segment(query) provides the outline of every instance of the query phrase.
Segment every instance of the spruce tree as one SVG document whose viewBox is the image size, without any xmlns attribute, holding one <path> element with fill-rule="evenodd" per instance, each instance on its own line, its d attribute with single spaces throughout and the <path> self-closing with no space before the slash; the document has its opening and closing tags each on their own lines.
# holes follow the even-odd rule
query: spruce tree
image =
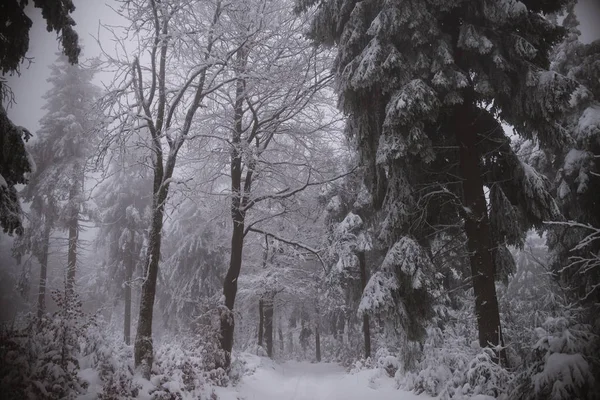
<svg viewBox="0 0 600 400">
<path fill-rule="evenodd" d="M 48 80 L 53 86 L 44 96 L 47 102 L 44 108 L 48 112 L 40 119 L 40 127 L 35 141 L 30 150 L 37 167 L 23 193 L 23 200 L 31 203 L 31 220 L 19 251 L 32 251 L 41 264 L 39 287 L 38 313 L 40 317 L 44 310 L 49 241 L 53 230 L 68 230 L 68 254 L 66 280 L 67 295 L 72 293 L 75 280 L 80 213 L 83 206 L 84 175 L 87 159 L 90 153 L 94 129 L 97 121 L 92 110 L 92 106 L 99 93 L 99 89 L 91 83 L 95 71 L 70 64 L 65 56 L 59 55 L 57 62 L 51 66 L 51 73 Z"/>
<path fill-rule="evenodd" d="M 525 231 L 532 226 L 540 226 L 544 220 L 558 218 L 558 210 L 549 193 L 549 181 L 517 158 L 499 121 L 512 125 L 517 133 L 527 138 L 536 138 L 543 146 L 557 149 L 570 141 L 567 130 L 556 119 L 569 110 L 571 96 L 579 87 L 577 81 L 548 70 L 550 48 L 562 37 L 564 30 L 542 15 L 561 10 L 566 1 L 515 1 L 467 0 L 455 2 L 422 1 L 394 2 L 341 0 L 319 1 L 299 1 L 298 11 L 317 5 L 310 35 L 317 42 L 338 47 L 334 66 L 341 107 L 348 115 L 347 134 L 354 139 L 367 171 L 366 182 L 373 196 L 373 206 L 381 211 L 384 235 L 390 249 L 400 256 L 407 247 L 422 255 L 416 246 L 426 247 L 441 229 L 466 236 L 466 250 L 469 254 L 480 345 L 484 347 L 501 344 L 500 320 L 494 280 L 512 267 L 506 244 L 522 245 Z M 485 199 L 485 187 L 490 190 L 490 213 Z M 427 264 L 425 256 L 416 258 Z"/>
<path fill-rule="evenodd" d="M 133 277 L 142 260 L 142 251 L 146 236 L 145 231 L 148 225 L 148 215 L 151 202 L 151 187 L 150 170 L 142 165 L 133 152 L 128 149 L 114 155 L 109 173 L 109 178 L 100 185 L 94 197 L 100 211 L 100 232 L 97 238 L 98 244 L 106 248 L 106 257 L 104 261 L 108 279 L 106 288 L 110 291 L 116 287 L 122 288 L 124 304 L 124 342 L 130 345 L 131 339 L 132 293 Z"/>
<path fill-rule="evenodd" d="M 28 173 L 32 173 L 33 165 L 28 156 L 25 146 L 31 135 L 27 129 L 13 124 L 8 117 L 5 107 L 5 100 L 10 104 L 13 99 L 12 94 L 3 77 L 0 77 L 0 226 L 5 233 L 11 234 L 16 233 L 20 235 L 23 231 L 21 219 L 22 210 L 18 200 L 15 185 L 27 183 Z M 32 20 L 25 14 L 25 8 L 28 4 L 28 0 L 5 0 L 0 5 L 0 70 L 2 74 L 18 72 L 22 61 L 25 57 L 29 47 L 29 31 L 32 25 Z M 33 0 L 34 7 L 41 9 L 43 17 L 47 24 L 47 31 L 56 31 L 60 36 L 64 52 L 68 57 L 70 63 L 77 63 L 81 49 L 78 43 L 78 37 L 72 26 L 76 25 L 70 14 L 76 9 L 71 0 Z"/>
</svg>

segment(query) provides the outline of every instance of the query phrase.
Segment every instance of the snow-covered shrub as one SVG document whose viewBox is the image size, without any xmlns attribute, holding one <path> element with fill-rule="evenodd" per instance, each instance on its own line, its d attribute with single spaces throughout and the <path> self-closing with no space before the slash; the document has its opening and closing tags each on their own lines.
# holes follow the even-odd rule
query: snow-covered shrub
<svg viewBox="0 0 600 400">
<path fill-rule="evenodd" d="M 33 319 L 22 329 L 9 329 L 2 332 L 2 344 L 0 348 L 0 370 L 3 376 L 0 387 L 3 398 L 26 399 L 73 399 L 85 391 L 87 383 L 78 376 L 81 339 L 85 339 L 85 331 L 88 324 L 81 309 L 81 303 L 76 295 L 66 297 L 62 292 L 54 291 L 52 296 L 59 309 L 51 316 L 39 320 Z"/>
<path fill-rule="evenodd" d="M 439 397 L 440 400 L 452 399 L 461 400 L 468 400 L 475 396 L 488 396 L 495 399 L 508 399 L 507 392 L 512 378 L 512 374 L 495 360 L 495 353 L 493 349 L 489 348 L 482 348 L 468 363 L 465 368 L 455 370 L 452 379 L 446 386 Z"/>
<path fill-rule="evenodd" d="M 372 359 L 370 357 L 366 359 L 364 359 L 356 360 L 352 365 L 349 370 L 350 374 L 355 374 L 364 370 L 368 370 L 376 368 L 375 367 L 375 365 Z"/>
<path fill-rule="evenodd" d="M 511 374 L 504 366 L 498 365 L 495 361 L 495 355 L 492 349 L 481 349 L 476 339 L 475 323 L 472 311 L 471 300 L 467 296 L 464 300 L 464 306 L 457 310 L 443 308 L 434 322 L 427 330 L 427 338 L 423 345 L 421 357 L 412 369 L 405 373 L 398 373 L 396 379 L 399 387 L 433 396 L 438 396 L 442 399 L 466 399 L 475 395 L 501 397 L 509 390 Z"/>
<path fill-rule="evenodd" d="M 386 371 L 386 372 L 390 377 L 394 377 L 396 373 L 401 367 L 401 362 L 398 357 L 398 356 L 393 354 L 388 348 L 384 347 L 378 349 L 374 357 L 376 361 L 376 366 Z"/>
<path fill-rule="evenodd" d="M 444 333 L 441 329 L 431 326 L 428 330 L 428 336 L 425 342 L 423 352 L 423 359 L 417 364 L 416 372 L 410 371 L 403 375 L 398 375 L 397 379 L 399 386 L 412 390 L 419 394 L 424 392 L 433 396 L 437 396 L 445 387 L 448 381 L 452 378 L 453 372 L 458 369 L 462 369 L 466 364 L 468 355 L 464 350 L 466 347 L 464 343 L 458 343 L 461 338 L 452 337 L 448 332 Z"/>
<path fill-rule="evenodd" d="M 105 334 L 109 331 L 103 323 L 99 323 L 88 328 L 86 345 L 82 362 L 85 362 L 97 372 L 102 384 L 102 391 L 98 394 L 98 398 L 103 400 L 116 399 L 132 399 L 137 397 L 142 386 L 134 382 L 133 348 L 124 344 L 121 338 L 112 336 Z"/>
<path fill-rule="evenodd" d="M 536 342 L 525 367 L 516 379 L 516 387 L 510 397 L 517 399 L 551 399 L 555 400 L 570 399 L 600 399 L 597 384 L 592 373 L 592 363 L 597 363 L 598 350 L 597 339 L 592 332 L 592 327 L 588 324 L 580 322 L 582 318 L 578 310 L 566 309 L 561 317 L 549 317 L 535 332 Z"/>
<path fill-rule="evenodd" d="M 185 346 L 175 342 L 164 343 L 156 349 L 155 360 L 153 367 L 154 378 L 158 379 L 160 387 L 168 393 L 193 392 L 204 386 L 204 378 L 202 374 L 204 367 L 202 359 L 191 346 Z"/>
<path fill-rule="evenodd" d="M 32 342 L 35 319 L 26 328 L 20 330 L 13 327 L 3 326 L 0 329 L 0 391 L 5 399 L 27 399 L 32 395 L 31 388 L 33 384 L 31 380 L 32 372 L 37 356 L 36 347 Z"/>
</svg>

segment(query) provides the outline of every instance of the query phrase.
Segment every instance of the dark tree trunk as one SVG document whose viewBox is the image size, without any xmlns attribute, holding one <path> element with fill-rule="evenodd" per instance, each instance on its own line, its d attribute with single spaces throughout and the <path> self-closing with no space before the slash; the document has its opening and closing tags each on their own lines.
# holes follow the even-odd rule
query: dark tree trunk
<svg viewBox="0 0 600 400">
<path fill-rule="evenodd" d="M 263 306 L 264 302 L 261 298 L 259 301 L 259 315 L 258 336 L 258 345 L 262 347 L 263 341 L 264 321 L 264 315 Z"/>
<path fill-rule="evenodd" d="M 241 268 L 245 229 L 245 208 L 251 191 L 253 166 L 249 164 L 243 184 L 242 181 L 242 146 L 244 130 L 242 124 L 244 108 L 245 79 L 243 75 L 247 61 L 247 50 L 243 46 L 239 51 L 236 58 L 237 63 L 236 96 L 234 108 L 234 128 L 232 132 L 232 143 L 230 157 L 231 161 L 230 168 L 232 198 L 231 203 L 231 214 L 233 225 L 231 244 L 230 262 L 223 286 L 226 310 L 220 317 L 220 344 L 224 354 L 224 364 L 219 366 L 226 370 L 230 367 L 235 325 L 233 311 L 237 290 L 237 283 Z"/>
<path fill-rule="evenodd" d="M 284 339 L 282 329 L 279 323 L 278 332 L 280 344 L 280 359 L 284 352 Z"/>
<path fill-rule="evenodd" d="M 42 240 L 42 251 L 39 258 L 40 266 L 40 275 L 38 292 L 37 307 L 37 315 L 38 321 L 42 321 L 41 320 L 45 311 L 45 304 L 47 281 L 47 272 L 49 251 L 50 225 L 47 220 L 44 230 Z"/>
<path fill-rule="evenodd" d="M 472 279 L 475 298 L 475 309 L 479 334 L 479 342 L 481 347 L 497 346 L 501 341 L 501 336 L 499 310 L 495 287 L 491 237 L 482 177 L 482 171 L 480 165 L 481 157 L 477 149 L 478 134 L 476 125 L 477 109 L 466 101 L 466 105 L 458 107 L 455 117 L 455 133 L 459 148 L 459 165 L 462 181 L 464 209 L 466 213 L 465 222 L 465 230 L 467 238 L 467 245 L 470 257 Z"/>
<path fill-rule="evenodd" d="M 371 343 L 370 336 L 369 317 L 365 312 L 363 315 L 363 324 L 364 346 L 365 358 L 369 358 L 371 354 Z M 366 267 L 365 252 L 359 252 L 358 257 L 360 269 L 361 281 L 361 287 L 363 292 L 367 284 L 367 272 Z"/>
<path fill-rule="evenodd" d="M 273 356 L 273 316 L 274 310 L 273 299 L 269 297 L 264 303 L 264 318 L 265 338 L 267 354 L 271 359 Z"/>
<path fill-rule="evenodd" d="M 80 181 L 74 182 L 69 191 L 69 205 L 70 207 L 68 225 L 68 246 L 67 269 L 66 280 L 65 284 L 66 288 L 66 293 L 69 298 L 74 293 L 77 258 L 77 250 L 79 226 L 79 206 L 77 197 L 78 197 Z"/>
<path fill-rule="evenodd" d="M 131 326 L 131 282 L 136 259 L 135 250 L 135 236 L 133 232 L 131 232 L 131 237 L 128 251 L 126 255 L 126 273 L 124 285 L 124 307 L 125 305 L 124 314 L 124 341 L 128 346 L 131 342 L 131 332 L 130 334 Z"/>
<path fill-rule="evenodd" d="M 231 255 L 229 269 L 225 278 L 223 292 L 225 299 L 225 305 L 228 309 L 221 317 L 221 336 L 220 341 L 221 347 L 225 354 L 224 364 L 222 367 L 227 370 L 229 368 L 231 360 L 231 354 L 233 346 L 234 326 L 233 308 L 234 308 L 237 291 L 237 283 L 241 267 L 244 235 L 244 220 L 234 219 L 234 224 L 231 243 Z"/>
<path fill-rule="evenodd" d="M 164 206 L 167 195 L 167 185 L 161 189 L 162 183 L 162 173 L 158 173 L 161 176 L 155 177 L 153 207 L 153 212 L 149 236 L 149 241 L 146 259 L 146 266 L 144 270 L 145 276 L 143 283 L 139 309 L 139 313 L 136 337 L 134 345 L 134 356 L 136 368 L 142 366 L 142 374 L 144 378 L 149 379 L 153 361 L 152 320 L 153 322 L 153 309 L 155 297 L 161 246 L 161 234 L 163 222 Z"/>
<path fill-rule="evenodd" d="M 316 357 L 316 361 L 319 362 L 321 361 L 321 356 L 320 337 L 320 333 L 319 324 L 318 319 L 315 328 L 315 341 Z"/>
<path fill-rule="evenodd" d="M 288 336 L 288 352 L 291 356 L 293 354 L 294 350 L 294 345 L 293 332 L 290 330 L 289 329 Z"/>
</svg>

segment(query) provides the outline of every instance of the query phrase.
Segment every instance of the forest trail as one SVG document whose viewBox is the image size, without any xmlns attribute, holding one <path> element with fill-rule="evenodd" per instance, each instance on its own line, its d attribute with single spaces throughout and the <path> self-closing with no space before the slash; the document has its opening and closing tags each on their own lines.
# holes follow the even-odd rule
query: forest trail
<svg viewBox="0 0 600 400">
<path fill-rule="evenodd" d="M 259 361 L 254 373 L 243 377 L 236 387 L 230 388 L 219 388 L 215 391 L 218 396 L 219 400 L 361 400 L 365 399 L 388 400 L 420 400 L 431 399 L 429 397 L 399 390 L 394 387 L 394 380 L 379 371 L 371 370 L 362 371 L 355 374 L 348 374 L 341 366 L 331 363 L 316 363 L 289 361 L 282 364 L 278 364 L 264 358 L 252 357 L 251 363 Z"/>
</svg>

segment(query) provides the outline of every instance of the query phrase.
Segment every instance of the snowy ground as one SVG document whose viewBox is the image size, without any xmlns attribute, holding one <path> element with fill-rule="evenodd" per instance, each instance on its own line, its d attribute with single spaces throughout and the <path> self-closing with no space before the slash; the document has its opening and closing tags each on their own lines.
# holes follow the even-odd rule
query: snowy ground
<svg viewBox="0 0 600 400">
<path fill-rule="evenodd" d="M 430 397 L 397 390 L 394 386 L 394 380 L 380 371 L 368 370 L 353 374 L 349 374 L 339 365 L 329 363 L 289 362 L 277 364 L 267 359 L 251 356 L 246 356 L 246 360 L 251 368 L 257 367 L 254 373 L 243 377 L 236 387 L 222 388 L 216 388 L 215 392 L 220 400 L 361 400 L 365 399 L 388 400 L 424 400 Z"/>
</svg>

